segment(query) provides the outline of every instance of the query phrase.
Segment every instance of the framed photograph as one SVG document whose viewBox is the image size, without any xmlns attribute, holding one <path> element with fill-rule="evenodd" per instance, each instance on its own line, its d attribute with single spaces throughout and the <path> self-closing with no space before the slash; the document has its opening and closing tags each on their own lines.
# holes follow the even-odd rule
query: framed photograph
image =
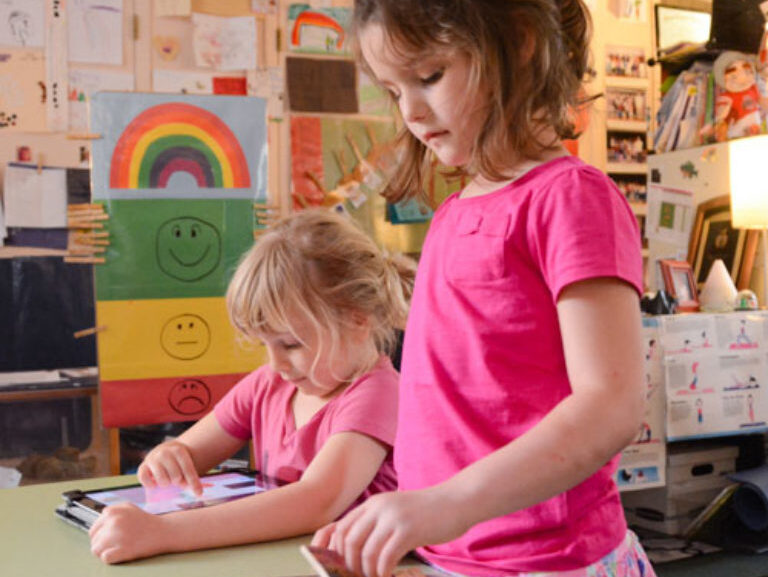
<svg viewBox="0 0 768 577">
<path fill-rule="evenodd" d="M 731 226 L 730 195 L 721 195 L 698 205 L 690 239 L 687 260 L 691 264 L 696 286 L 701 288 L 715 260 L 722 259 L 734 282 L 738 289 L 748 288 L 759 238 L 759 231 L 735 229 Z"/>
<path fill-rule="evenodd" d="M 605 95 L 608 120 L 631 121 L 646 121 L 646 92 L 642 89 L 620 88 L 608 87 L 605 91 Z"/>
<path fill-rule="evenodd" d="M 705 44 L 710 38 L 711 14 L 705 11 L 659 5 L 654 6 L 656 40 L 657 50 L 661 53 L 681 43 Z"/>
<path fill-rule="evenodd" d="M 612 163 L 635 164 L 645 164 L 647 155 L 646 148 L 646 134 L 643 132 L 629 132 L 609 130 L 607 133 L 607 162 Z"/>
<path fill-rule="evenodd" d="M 616 185 L 630 203 L 646 202 L 647 198 L 647 178 L 645 174 L 631 174 L 609 173 L 608 176 L 614 181 Z"/>
<path fill-rule="evenodd" d="M 647 69 L 645 53 L 643 47 L 613 46 L 606 46 L 605 63 L 605 76 L 637 78 L 647 78 Z"/>
<path fill-rule="evenodd" d="M 664 259 L 660 261 L 660 265 L 666 291 L 677 300 L 677 310 L 681 312 L 691 312 L 699 310 L 698 294 L 693 275 L 692 268 L 689 262 Z"/>
</svg>

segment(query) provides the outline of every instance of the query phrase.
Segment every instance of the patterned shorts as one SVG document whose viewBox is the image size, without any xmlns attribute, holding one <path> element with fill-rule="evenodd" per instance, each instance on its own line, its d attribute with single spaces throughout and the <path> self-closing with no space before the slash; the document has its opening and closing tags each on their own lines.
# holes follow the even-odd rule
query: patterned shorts
<svg viewBox="0 0 768 577">
<path fill-rule="evenodd" d="M 521 573 L 516 577 L 657 577 L 637 537 L 632 531 L 628 531 L 626 537 L 618 547 L 598 561 L 586 567 L 574 570 L 558 572 L 535 572 Z"/>
<path fill-rule="evenodd" d="M 580 569 L 557 572 L 533 572 L 517 573 L 514 577 L 657 577 L 646 554 L 634 532 L 628 530 L 625 538 L 618 547 L 598 561 L 586 567 Z M 397 571 L 394 577 L 431 577 L 435 575 L 455 577 L 465 577 L 459 574 L 447 571 L 433 566 L 433 570 L 438 569 L 437 573 L 430 571 L 422 571 L 416 568 L 410 568 L 403 571 Z"/>
</svg>

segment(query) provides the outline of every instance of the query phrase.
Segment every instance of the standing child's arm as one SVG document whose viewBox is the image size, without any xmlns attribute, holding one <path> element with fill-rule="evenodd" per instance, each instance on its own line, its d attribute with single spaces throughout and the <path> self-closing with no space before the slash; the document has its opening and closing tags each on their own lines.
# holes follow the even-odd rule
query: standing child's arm
<svg viewBox="0 0 768 577">
<path fill-rule="evenodd" d="M 335 519 L 351 506 L 373 480 L 390 448 L 366 435 L 353 432 L 342 432 L 330 437 L 298 482 L 217 506 L 161 515 L 151 515 L 131 505 L 118 505 L 106 508 L 91 530 L 92 552 L 106 563 L 116 563 L 163 553 L 186 551 L 270 540 L 310 533 Z"/>
<path fill-rule="evenodd" d="M 209 413 L 176 439 L 164 442 L 151 450 L 138 469 L 138 480 L 146 487 L 166 486 L 171 484 L 189 488 L 196 495 L 202 494 L 202 487 L 199 476 L 233 454 L 244 445 L 244 441 L 229 434 L 219 425 L 213 413 Z"/>
<path fill-rule="evenodd" d="M 346 562 L 353 570 L 371 577 L 389 576 L 396 564 L 407 552 L 420 546 L 445 542 L 457 538 L 477 523 L 529 507 L 568 490 L 594 473 L 631 441 L 640 425 L 644 400 L 640 312 L 637 293 L 631 286 L 615 279 L 605 278 L 585 281 L 569 285 L 563 290 L 557 306 L 568 372 L 573 392 L 527 433 L 464 469 L 443 483 L 426 489 L 376 495 L 338 522 L 318 532 L 312 544 L 331 547 L 345 555 Z"/>
</svg>

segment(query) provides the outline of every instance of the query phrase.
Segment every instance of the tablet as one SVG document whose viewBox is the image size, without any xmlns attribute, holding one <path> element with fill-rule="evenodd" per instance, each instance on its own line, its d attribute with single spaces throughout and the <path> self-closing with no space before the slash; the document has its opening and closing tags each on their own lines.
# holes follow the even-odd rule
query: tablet
<svg viewBox="0 0 768 577">
<path fill-rule="evenodd" d="M 305 558 L 310 564 L 316 573 L 318 577 L 360 577 L 347 567 L 342 556 L 336 552 L 328 549 L 313 546 L 301 545 L 299 550 Z"/>
<path fill-rule="evenodd" d="M 58 516 L 70 522 L 90 527 L 105 507 L 120 503 L 132 503 L 150 514 L 161 514 L 210 506 L 241 498 L 276 487 L 281 484 L 276 480 L 252 471 L 227 471 L 201 476 L 203 492 L 199 497 L 189 490 L 176 486 L 146 488 L 139 484 L 87 491 L 75 490 L 62 493 L 66 503 L 55 510 Z"/>
</svg>

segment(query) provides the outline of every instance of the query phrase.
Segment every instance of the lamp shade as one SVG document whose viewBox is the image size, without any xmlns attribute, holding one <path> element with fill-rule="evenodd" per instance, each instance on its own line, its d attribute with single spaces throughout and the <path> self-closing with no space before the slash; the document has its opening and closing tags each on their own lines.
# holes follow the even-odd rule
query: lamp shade
<svg viewBox="0 0 768 577">
<path fill-rule="evenodd" d="M 732 227 L 741 228 L 763 229 L 768 228 L 768 134 L 738 139 L 729 142 L 729 167 Z"/>
</svg>

